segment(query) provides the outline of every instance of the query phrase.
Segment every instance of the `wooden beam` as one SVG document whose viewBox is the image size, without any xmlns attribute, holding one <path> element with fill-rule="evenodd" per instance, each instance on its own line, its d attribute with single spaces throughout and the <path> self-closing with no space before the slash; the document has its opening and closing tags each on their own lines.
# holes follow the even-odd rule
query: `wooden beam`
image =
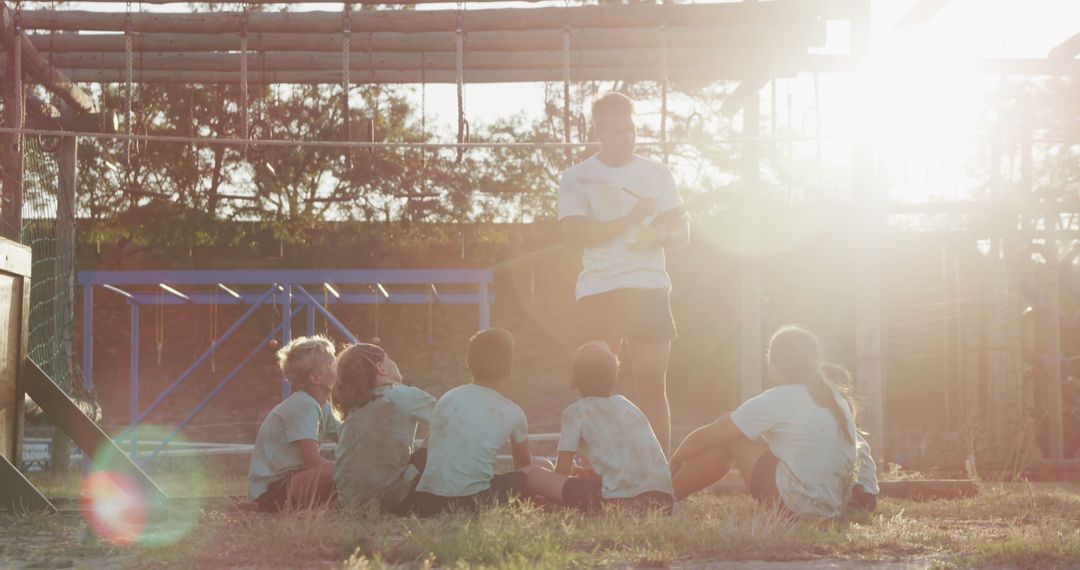
<svg viewBox="0 0 1080 570">
<path fill-rule="evenodd" d="M 669 5 L 646 4 L 586 6 L 570 8 L 557 7 L 468 10 L 463 18 L 466 32 L 553 29 L 561 30 L 566 25 L 573 28 L 657 28 L 661 21 L 672 27 L 707 27 L 723 25 L 774 25 L 787 21 L 810 21 L 820 15 L 825 2 L 776 0 L 772 2 Z M 353 34 L 384 32 L 454 32 L 457 28 L 457 10 L 367 11 L 353 13 L 349 21 Z M 220 12 L 216 13 L 138 13 L 130 15 L 131 31 L 138 33 L 217 33 L 240 32 L 243 25 L 242 12 Z M 340 33 L 343 29 L 342 12 L 311 11 L 307 12 L 250 12 L 247 19 L 247 33 L 274 32 L 305 33 Z M 29 10 L 23 12 L 23 26 L 29 30 L 107 31 L 120 32 L 125 29 L 125 14 L 121 12 Z"/>
<path fill-rule="evenodd" d="M 1065 41 L 1051 49 L 1048 55 L 1049 59 L 1072 59 L 1080 55 L 1080 33 L 1077 33 Z"/>
<path fill-rule="evenodd" d="M 239 72 L 243 57 L 236 53 L 149 53 L 137 57 L 133 63 L 134 81 L 145 71 L 204 71 Z M 365 72 L 372 70 L 418 71 L 419 69 L 456 71 L 456 55 L 450 52 L 426 53 L 370 52 L 364 55 L 350 57 L 350 69 L 357 72 L 354 77 L 357 82 L 363 82 Z M 495 51 L 467 51 L 463 62 L 465 70 L 530 69 L 562 69 L 564 54 L 560 51 L 499 52 Z M 342 59 L 341 53 L 311 52 L 270 52 L 263 57 L 250 54 L 247 62 L 249 77 L 259 77 L 263 71 L 328 70 L 341 71 Z M 711 66 L 729 69 L 772 68 L 771 63 L 760 54 L 745 50 L 716 51 L 680 48 L 668 50 L 668 64 L 674 66 Z M 622 67 L 661 68 L 661 53 L 655 49 L 621 49 L 617 50 L 576 50 L 568 54 L 572 78 L 575 70 L 583 68 Z M 115 53 L 60 53 L 53 56 L 53 64 L 62 69 L 78 69 L 125 70 L 126 56 Z"/>
<path fill-rule="evenodd" d="M 39 54 L 27 37 L 23 35 L 20 39 L 23 59 L 22 64 L 22 69 L 48 90 L 60 96 L 76 109 L 83 112 L 96 112 L 96 105 L 93 99 L 77 85 L 50 65 L 47 60 Z M 0 1 L 0 42 L 8 52 L 13 51 L 16 40 L 13 15 L 8 7 Z"/>
<path fill-rule="evenodd" d="M 824 22 L 800 22 L 789 26 L 717 26 L 667 27 L 668 48 L 698 48 L 739 46 L 753 48 L 775 45 L 822 45 L 825 39 Z M 351 52 L 455 52 L 457 35 L 452 31 L 422 33 L 379 32 L 351 35 Z M 240 33 L 190 34 L 162 33 L 140 33 L 133 36 L 133 51 L 142 53 L 159 52 L 198 52 L 239 51 L 241 44 Z M 562 49 L 562 29 L 545 30 L 497 31 L 470 31 L 467 37 L 467 51 L 557 51 Z M 661 31 L 657 28 L 628 29 L 577 28 L 570 31 L 572 49 L 658 49 Z M 124 52 L 124 35 L 115 33 L 86 34 L 62 32 L 33 34 L 28 36 L 35 47 L 42 53 L 75 52 Z M 320 51 L 341 53 L 343 35 L 339 32 L 315 34 L 299 33 L 252 33 L 248 35 L 248 51 Z"/>
<path fill-rule="evenodd" d="M 423 82 L 435 84 L 456 84 L 456 73 L 452 70 L 430 70 L 423 73 L 417 69 L 407 70 L 377 69 L 358 73 L 353 79 L 354 84 L 419 84 Z M 465 72 L 465 83 L 514 83 L 562 81 L 564 71 L 560 68 L 473 69 Z M 136 73 L 136 80 L 141 83 L 226 84 L 241 82 L 239 72 L 219 71 L 171 71 L 149 70 Z M 264 82 L 274 84 L 336 84 L 341 82 L 341 70 L 314 70 L 270 71 L 263 74 L 255 70 L 249 70 L 248 81 L 253 84 Z M 572 70 L 571 75 L 573 81 L 657 81 L 661 79 L 658 67 L 614 67 L 580 68 Z M 734 62 L 729 66 L 671 66 L 668 70 L 669 79 L 675 81 L 714 81 L 741 77 L 753 70 L 747 63 Z M 97 83 L 124 83 L 124 71 L 112 69 L 67 69 L 66 71 L 75 81 Z"/>
</svg>

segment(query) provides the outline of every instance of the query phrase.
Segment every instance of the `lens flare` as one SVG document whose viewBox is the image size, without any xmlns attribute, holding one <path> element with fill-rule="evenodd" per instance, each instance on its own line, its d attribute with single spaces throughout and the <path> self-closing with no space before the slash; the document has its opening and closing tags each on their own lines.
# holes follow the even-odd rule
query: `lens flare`
<svg viewBox="0 0 1080 570">
<path fill-rule="evenodd" d="M 104 541 L 120 546 L 136 545 L 153 547 L 174 544 L 186 535 L 200 519 L 206 481 L 202 464 L 201 450 L 179 438 L 153 459 L 147 458 L 173 430 L 166 426 L 139 426 L 139 442 L 141 465 L 160 484 L 167 479 L 170 497 L 196 498 L 168 504 L 161 503 L 156 493 L 148 493 L 139 477 L 133 476 L 126 461 L 119 458 L 108 448 L 98 450 L 94 455 L 94 468 L 84 480 L 81 502 L 89 528 Z"/>
</svg>

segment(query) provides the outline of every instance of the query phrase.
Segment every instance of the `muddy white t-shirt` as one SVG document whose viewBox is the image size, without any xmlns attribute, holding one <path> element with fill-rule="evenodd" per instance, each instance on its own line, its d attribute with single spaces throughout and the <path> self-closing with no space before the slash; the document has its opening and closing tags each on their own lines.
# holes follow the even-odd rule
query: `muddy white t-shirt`
<svg viewBox="0 0 1080 570">
<path fill-rule="evenodd" d="M 361 407 L 351 410 L 342 425 L 337 448 L 334 475 L 338 499 L 343 506 L 360 506 L 377 499 L 383 509 L 392 509 L 404 499 L 419 472 L 409 463 L 419 423 L 430 424 L 436 399 L 420 388 L 396 384 L 374 389 L 375 399 Z"/>
<path fill-rule="evenodd" d="M 297 442 L 304 440 L 319 441 L 319 432 L 323 407 L 307 391 L 299 390 L 273 408 L 261 425 L 257 434 L 253 450 L 248 474 L 249 496 L 253 500 L 265 493 L 269 485 L 278 478 L 297 468 L 303 467 L 303 459 Z"/>
<path fill-rule="evenodd" d="M 856 477 L 856 448 L 837 427 L 834 417 L 830 411 L 817 405 L 804 384 L 789 384 L 773 388 L 745 402 L 730 414 L 730 418 L 749 440 L 765 440 L 771 452 L 779 459 L 776 474 L 776 486 L 785 505 L 795 513 L 824 517 L 838 516 L 845 506 Z M 842 397 L 833 392 L 846 418 L 844 429 L 854 431 L 850 409 Z"/>
<path fill-rule="evenodd" d="M 439 399 L 433 411 L 426 466 L 416 490 L 446 497 L 459 497 L 471 495 L 487 490 L 494 475 L 497 453 L 508 440 L 518 444 L 527 441 L 528 431 L 526 416 L 522 409 L 494 389 L 474 384 L 467 384 L 450 390 Z"/>
<path fill-rule="evenodd" d="M 571 216 L 583 216 L 595 221 L 606 222 L 625 216 L 630 213 L 639 197 L 651 197 L 657 202 L 657 212 L 666 212 L 683 204 L 671 172 L 663 163 L 637 156 L 628 165 L 610 168 L 594 156 L 564 171 L 562 176 L 558 196 L 558 217 L 559 221 Z M 583 269 L 579 276 L 576 287 L 576 298 L 624 288 L 653 288 L 670 290 L 671 282 L 667 273 L 663 248 L 658 246 L 636 250 L 632 246 L 636 241 L 636 227 L 604 244 L 585 248 L 583 259 Z M 644 220 L 645 224 L 650 223 L 655 217 Z"/>
<path fill-rule="evenodd" d="M 673 493 L 670 468 L 660 445 L 646 417 L 635 405 L 620 394 L 607 397 L 585 397 L 567 407 L 562 414 L 562 429 L 558 451 L 582 452 L 602 480 L 602 499 L 629 498 L 648 492 Z"/>
</svg>

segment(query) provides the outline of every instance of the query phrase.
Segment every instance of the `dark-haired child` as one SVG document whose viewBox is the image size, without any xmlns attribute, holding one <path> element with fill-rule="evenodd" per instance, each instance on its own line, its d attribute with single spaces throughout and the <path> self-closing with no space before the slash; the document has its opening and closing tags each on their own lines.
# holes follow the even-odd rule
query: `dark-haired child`
<svg viewBox="0 0 1080 570">
<path fill-rule="evenodd" d="M 669 467 L 660 445 L 645 415 L 632 403 L 622 396 L 612 394 L 619 367 L 618 359 L 603 341 L 594 341 L 581 346 L 575 355 L 571 382 L 583 397 L 564 410 L 557 462 L 554 472 L 538 467 L 528 469 L 527 478 L 530 491 L 556 503 L 588 511 L 596 510 L 603 504 L 620 504 L 637 509 L 654 509 L 670 513 L 673 505 L 673 488 Z M 598 477 L 573 475 L 573 461 L 579 452 L 585 457 Z"/>
<path fill-rule="evenodd" d="M 525 493 L 525 474 L 520 470 L 531 465 L 526 417 L 522 409 L 498 392 L 512 374 L 515 346 L 513 336 L 502 328 L 490 328 L 477 333 L 469 341 L 466 363 L 473 377 L 473 382 L 450 390 L 439 399 L 433 411 L 426 467 L 418 485 L 411 507 L 414 513 L 421 516 L 431 516 L 454 508 L 470 510 L 485 502 L 501 502 Z M 516 471 L 502 474 L 495 474 L 496 454 L 509 439 Z"/>
</svg>

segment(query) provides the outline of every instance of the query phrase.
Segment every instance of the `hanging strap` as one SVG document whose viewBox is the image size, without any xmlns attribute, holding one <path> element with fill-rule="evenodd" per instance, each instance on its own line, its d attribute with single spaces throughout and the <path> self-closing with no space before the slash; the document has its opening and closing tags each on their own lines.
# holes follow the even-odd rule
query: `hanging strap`
<svg viewBox="0 0 1080 570">
<path fill-rule="evenodd" d="M 458 112 L 458 144 L 466 142 L 466 128 L 464 90 L 464 33 L 463 29 L 464 21 L 464 2 L 458 2 L 455 44 L 456 48 L 456 92 Z M 458 146 L 456 163 L 461 163 L 464 155 L 464 147 Z"/>
<path fill-rule="evenodd" d="M 571 87 L 570 83 L 571 79 L 571 43 L 569 11 L 569 0 L 566 0 L 563 13 L 562 44 L 563 106 L 564 143 L 571 143 Z M 572 152 L 568 147 L 565 152 L 565 156 L 568 166 L 572 159 Z"/>
<path fill-rule="evenodd" d="M 130 0 L 126 5 L 124 23 L 125 80 L 124 121 L 124 133 L 130 136 L 133 131 L 132 124 L 133 120 L 132 111 L 133 81 L 133 38 L 131 4 Z M 125 140 L 125 149 L 124 158 L 125 166 L 130 164 L 132 143 L 130 138 Z"/>
<path fill-rule="evenodd" d="M 15 138 L 15 152 L 20 155 L 23 153 L 24 135 L 22 131 L 25 126 L 25 96 L 23 84 L 22 59 L 22 45 L 23 33 L 21 21 L 21 15 L 22 9 L 21 0 L 16 0 L 13 25 L 15 34 L 13 51 L 14 63 L 14 79 L 15 99 L 14 103 L 17 132 Z"/>
<path fill-rule="evenodd" d="M 343 121 L 343 140 L 347 142 L 351 141 L 351 121 L 349 100 L 351 87 L 351 3 L 347 0 L 343 4 L 343 18 L 342 51 L 341 57 L 342 63 L 342 93 L 343 99 L 342 103 Z M 351 169 L 351 150 L 347 145 L 344 149 L 344 161 L 346 170 Z"/>
<path fill-rule="evenodd" d="M 249 9 L 247 4 L 241 14 L 241 32 L 240 39 L 241 59 L 240 63 L 241 85 L 241 99 L 240 103 L 241 117 L 241 138 L 245 141 L 242 150 L 242 156 L 247 157 L 247 153 L 249 149 L 248 141 L 250 137 L 250 130 L 248 102 L 249 98 L 248 69 L 248 31 Z"/>
<path fill-rule="evenodd" d="M 662 144 L 663 160 L 665 164 L 669 164 L 670 153 L 670 149 L 667 143 L 668 97 L 669 82 L 668 77 L 669 73 L 668 66 L 668 41 L 666 0 L 665 0 L 661 12 L 662 16 L 659 41 L 660 55 L 661 104 L 660 140 Z"/>
</svg>

